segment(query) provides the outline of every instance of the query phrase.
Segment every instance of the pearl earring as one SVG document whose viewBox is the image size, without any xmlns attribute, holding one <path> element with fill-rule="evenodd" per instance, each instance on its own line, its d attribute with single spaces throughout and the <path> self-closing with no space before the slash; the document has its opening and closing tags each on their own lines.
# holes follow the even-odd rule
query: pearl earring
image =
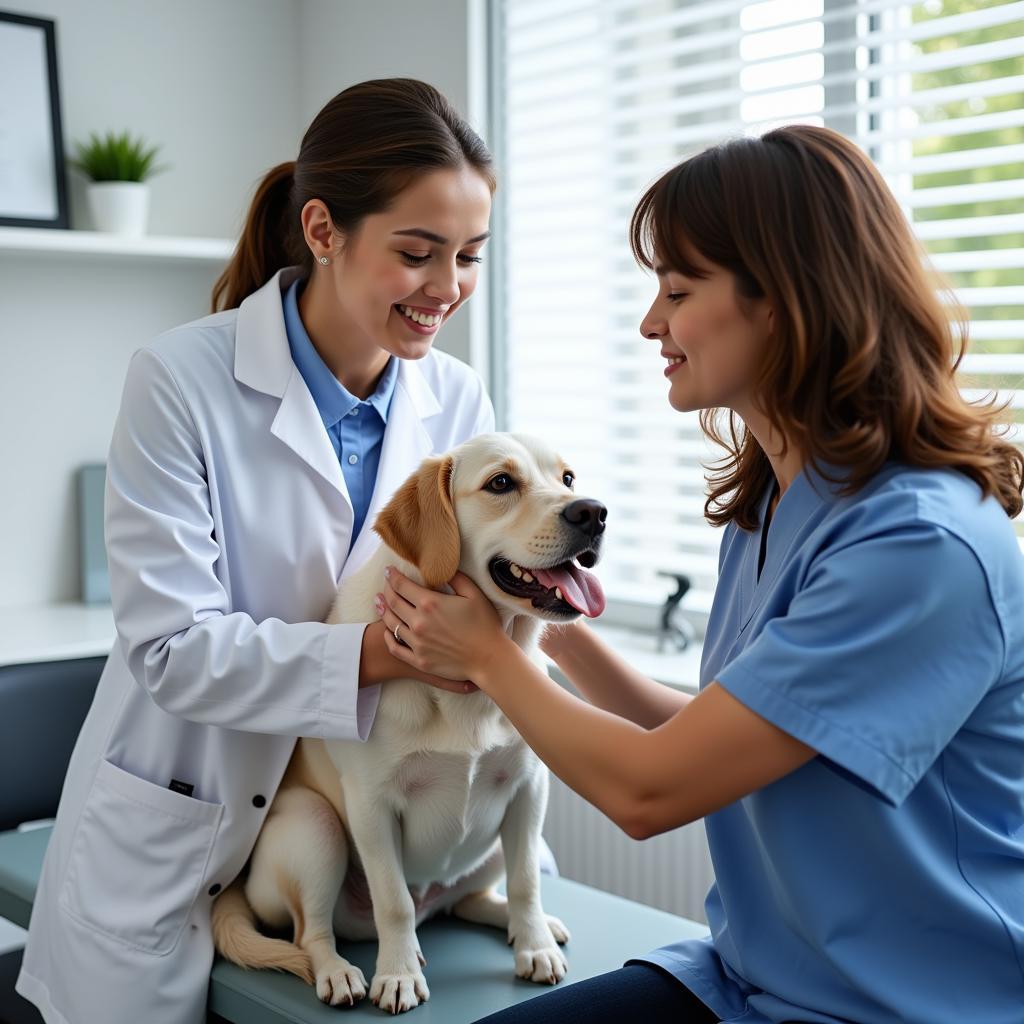
<svg viewBox="0 0 1024 1024">
<path fill-rule="evenodd" d="M 319 257 L 319 262 L 323 265 L 328 265 L 330 261 L 328 257 L 324 256 Z"/>
</svg>

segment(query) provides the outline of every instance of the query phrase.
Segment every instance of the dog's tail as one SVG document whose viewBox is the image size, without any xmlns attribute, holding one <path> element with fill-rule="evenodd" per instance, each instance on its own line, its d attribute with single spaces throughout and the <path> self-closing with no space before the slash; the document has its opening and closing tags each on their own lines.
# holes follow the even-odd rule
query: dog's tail
<svg viewBox="0 0 1024 1024">
<path fill-rule="evenodd" d="M 245 895 L 242 882 L 237 880 L 214 901 L 212 912 L 212 928 L 215 947 L 225 958 L 245 969 L 278 969 L 294 974 L 311 984 L 315 983 L 310 956 L 294 943 L 265 936 L 257 930 L 255 915 Z"/>
</svg>

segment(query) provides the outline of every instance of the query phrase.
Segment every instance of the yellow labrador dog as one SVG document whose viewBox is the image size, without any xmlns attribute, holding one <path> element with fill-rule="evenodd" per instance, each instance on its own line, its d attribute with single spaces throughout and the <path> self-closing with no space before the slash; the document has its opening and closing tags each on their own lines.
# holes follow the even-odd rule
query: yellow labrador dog
<svg viewBox="0 0 1024 1024">
<path fill-rule="evenodd" d="M 507 930 L 518 977 L 551 984 L 563 979 L 568 965 L 559 945 L 569 938 L 563 923 L 543 912 L 540 899 L 538 851 L 548 792 L 547 771 L 485 693 L 452 694 L 409 679 L 385 684 L 367 742 L 300 739 L 250 858 L 247 878 L 236 881 L 213 905 L 214 938 L 219 952 L 242 967 L 284 969 L 314 983 L 320 999 L 333 1005 L 352 1003 L 366 995 L 365 975 L 336 952 L 335 935 L 352 940 L 378 938 L 378 958 L 369 996 L 382 1009 L 394 1013 L 411 1009 L 429 996 L 415 927 L 438 911 Z M 376 555 L 339 591 L 327 622 L 366 622 L 378 619 L 373 602 L 388 563 L 429 587 L 442 587 L 459 569 L 475 581 L 494 603 L 510 636 L 525 650 L 533 651 L 542 626 L 600 614 L 606 603 L 599 583 L 587 570 L 597 562 L 606 512 L 599 502 L 574 494 L 574 474 L 561 457 L 539 440 L 522 435 L 492 434 L 475 438 L 441 457 L 430 458 L 396 493 L 373 526 L 384 541 Z M 293 943 L 258 932 L 256 918 L 272 928 L 293 928 Z M 508 899 L 494 891 L 506 871 Z"/>
</svg>

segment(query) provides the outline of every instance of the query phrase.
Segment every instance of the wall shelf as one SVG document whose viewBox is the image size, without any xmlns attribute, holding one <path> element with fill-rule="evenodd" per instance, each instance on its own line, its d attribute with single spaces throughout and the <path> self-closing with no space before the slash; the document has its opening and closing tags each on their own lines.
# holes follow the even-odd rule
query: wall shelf
<svg viewBox="0 0 1024 1024">
<path fill-rule="evenodd" d="M 227 261 L 234 250 L 235 242 L 230 239 L 188 237 L 146 236 L 135 238 L 91 231 L 55 229 L 0 227 L 0 258 L 7 256 L 89 256 L 112 259 L 150 260 L 156 262 L 222 263 Z"/>
</svg>

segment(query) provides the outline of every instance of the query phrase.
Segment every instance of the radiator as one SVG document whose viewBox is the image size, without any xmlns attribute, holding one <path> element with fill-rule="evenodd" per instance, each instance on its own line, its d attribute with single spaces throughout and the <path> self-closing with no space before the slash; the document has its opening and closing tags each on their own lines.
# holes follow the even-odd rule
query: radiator
<svg viewBox="0 0 1024 1024">
<path fill-rule="evenodd" d="M 703 903 L 713 877 L 703 823 L 699 822 L 641 842 L 630 838 L 601 813 L 552 775 L 544 835 L 555 856 L 559 872 L 563 876 L 630 899 L 704 923 Z"/>
</svg>

